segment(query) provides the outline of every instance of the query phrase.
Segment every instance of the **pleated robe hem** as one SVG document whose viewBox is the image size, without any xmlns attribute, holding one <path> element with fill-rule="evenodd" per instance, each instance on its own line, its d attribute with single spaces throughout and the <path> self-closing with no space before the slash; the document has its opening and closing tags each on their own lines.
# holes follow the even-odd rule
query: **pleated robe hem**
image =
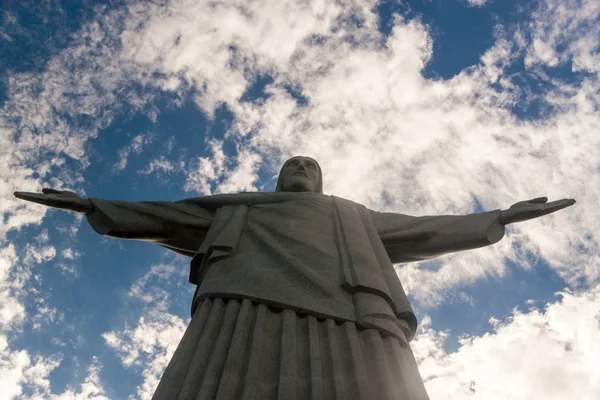
<svg viewBox="0 0 600 400">
<path fill-rule="evenodd" d="M 249 400 L 292 399 L 301 400 L 366 399 L 429 400 L 410 347 L 393 336 L 383 336 L 377 329 L 361 329 L 353 322 L 340 322 L 329 319 L 319 319 L 310 315 L 303 315 L 291 310 L 279 310 L 247 300 L 204 298 L 199 305 L 153 396 L 153 400 Z"/>
</svg>

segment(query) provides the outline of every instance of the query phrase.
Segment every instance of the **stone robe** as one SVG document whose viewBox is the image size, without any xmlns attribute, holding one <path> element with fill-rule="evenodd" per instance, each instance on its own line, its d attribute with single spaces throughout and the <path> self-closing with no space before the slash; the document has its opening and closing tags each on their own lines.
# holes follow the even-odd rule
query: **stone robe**
<svg viewBox="0 0 600 400">
<path fill-rule="evenodd" d="M 120 238 L 152 242 L 191 257 L 190 281 L 198 286 L 192 304 L 192 322 L 157 388 L 155 398 L 240 399 L 299 398 L 367 398 L 428 399 L 408 344 L 417 329 L 417 321 L 392 264 L 425 259 L 454 251 L 477 248 L 497 242 L 505 233 L 498 221 L 499 211 L 461 216 L 414 217 L 392 213 L 380 213 L 348 200 L 322 194 L 277 192 L 211 196 L 174 202 L 143 202 L 133 203 L 92 199 L 96 211 L 87 216 L 92 227 L 100 233 Z M 262 344 L 256 344 L 257 334 L 262 338 Z"/>
</svg>

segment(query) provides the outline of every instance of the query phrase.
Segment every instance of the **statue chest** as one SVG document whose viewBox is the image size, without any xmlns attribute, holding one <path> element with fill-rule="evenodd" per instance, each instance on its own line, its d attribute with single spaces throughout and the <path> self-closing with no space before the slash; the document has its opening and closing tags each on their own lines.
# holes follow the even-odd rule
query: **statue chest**
<svg viewBox="0 0 600 400">
<path fill-rule="evenodd" d="M 249 207 L 246 222 L 238 244 L 234 253 L 213 263 L 207 270 L 198 291 L 200 293 L 210 293 L 231 294 L 259 299 L 283 306 L 313 311 L 321 315 L 350 320 L 355 320 L 352 296 L 340 286 L 341 280 L 341 266 L 335 231 L 332 201 L 328 198 L 321 201 L 294 201 L 271 204 L 262 204 Z"/>
</svg>

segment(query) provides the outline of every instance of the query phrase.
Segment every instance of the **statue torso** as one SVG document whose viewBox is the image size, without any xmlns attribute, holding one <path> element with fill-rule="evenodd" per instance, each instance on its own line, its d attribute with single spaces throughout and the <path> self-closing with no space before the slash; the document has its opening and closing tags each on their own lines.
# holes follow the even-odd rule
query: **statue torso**
<svg viewBox="0 0 600 400">
<path fill-rule="evenodd" d="M 313 196 L 315 197 L 268 204 L 257 204 L 249 207 L 246 224 L 236 251 L 232 256 L 217 261 L 210 266 L 195 296 L 205 296 L 209 294 L 231 295 L 262 300 L 269 304 L 311 312 L 316 315 L 351 320 L 355 319 L 352 295 L 340 287 L 341 275 L 339 249 L 334 227 L 332 200 L 330 196 Z"/>
</svg>

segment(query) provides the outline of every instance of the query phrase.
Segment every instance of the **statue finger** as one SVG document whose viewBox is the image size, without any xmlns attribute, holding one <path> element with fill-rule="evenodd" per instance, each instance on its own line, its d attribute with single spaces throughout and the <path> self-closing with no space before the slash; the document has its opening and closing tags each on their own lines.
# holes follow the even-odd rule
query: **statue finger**
<svg viewBox="0 0 600 400">
<path fill-rule="evenodd" d="M 14 192 L 15 197 L 31 202 L 54 208 L 79 212 L 87 212 L 91 210 L 91 202 L 83 200 L 77 196 L 76 198 L 61 195 L 61 193 L 50 193 Z"/>
<path fill-rule="evenodd" d="M 15 197 L 24 200 L 38 203 L 42 203 L 46 201 L 47 201 L 47 197 L 43 194 L 32 192 L 19 192 L 17 191 L 13 193 Z"/>
<path fill-rule="evenodd" d="M 16 191 L 12 194 L 16 197 L 20 199 L 27 200 L 32 197 L 37 196 L 35 195 L 39 196 L 39 194 L 38 193 L 30 192 L 26 192 Z"/>
<path fill-rule="evenodd" d="M 50 188 L 43 188 L 42 191 L 42 193 L 47 194 L 60 194 L 61 192 L 62 191 Z"/>
<path fill-rule="evenodd" d="M 562 199 L 560 200 L 554 201 L 546 204 L 546 210 L 551 210 L 550 212 L 558 211 L 559 210 L 570 206 L 576 203 L 574 199 Z"/>
<path fill-rule="evenodd" d="M 562 199 L 557 201 L 563 202 L 564 205 L 565 203 L 567 207 L 575 204 L 576 202 L 576 200 L 574 199 Z"/>
<path fill-rule="evenodd" d="M 528 203 L 541 204 L 545 203 L 549 200 L 548 199 L 547 197 L 538 197 L 527 201 Z"/>
</svg>

